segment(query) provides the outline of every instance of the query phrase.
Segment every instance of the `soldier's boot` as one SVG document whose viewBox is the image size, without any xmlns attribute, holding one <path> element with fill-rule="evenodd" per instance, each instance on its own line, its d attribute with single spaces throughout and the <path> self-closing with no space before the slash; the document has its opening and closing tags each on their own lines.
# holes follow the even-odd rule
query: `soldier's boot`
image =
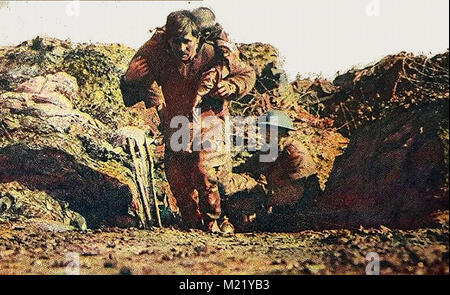
<svg viewBox="0 0 450 295">
<path fill-rule="evenodd" d="M 217 222 L 217 220 L 210 220 L 205 223 L 206 228 L 206 231 L 210 233 L 221 233 L 221 230 Z"/>
<path fill-rule="evenodd" d="M 203 185 L 198 193 L 203 196 L 199 199 L 199 203 L 203 216 L 203 220 L 206 231 L 212 233 L 220 233 L 220 228 L 218 224 L 218 221 L 221 215 L 220 196 L 217 186 L 209 183 Z"/>
<path fill-rule="evenodd" d="M 231 223 L 227 217 L 224 217 L 224 218 L 221 224 L 220 225 L 220 229 L 223 234 L 234 234 L 235 232 L 235 228 L 233 224 Z"/>
</svg>

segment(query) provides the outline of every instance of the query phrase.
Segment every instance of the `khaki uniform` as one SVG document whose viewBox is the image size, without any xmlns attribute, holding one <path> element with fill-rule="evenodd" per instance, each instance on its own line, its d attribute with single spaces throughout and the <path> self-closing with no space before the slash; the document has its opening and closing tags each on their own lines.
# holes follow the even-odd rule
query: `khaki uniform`
<svg viewBox="0 0 450 295">
<path fill-rule="evenodd" d="M 291 138 L 281 139 L 279 147 L 279 153 L 277 158 L 274 162 L 260 163 L 260 153 L 256 154 L 243 165 L 236 169 L 237 172 L 249 172 L 258 179 L 262 174 L 267 181 L 268 195 L 267 206 L 280 206 L 293 204 L 302 198 L 304 190 L 304 182 L 308 177 L 317 173 L 316 165 L 305 146 L 300 142 Z"/>
<path fill-rule="evenodd" d="M 146 60 L 149 68 L 149 73 L 144 79 L 130 83 L 122 83 L 121 87 L 125 104 L 129 106 L 142 100 L 154 103 L 154 81 L 160 86 L 165 100 L 165 105 L 162 111 L 162 121 L 164 129 L 165 151 L 165 170 L 172 192 L 177 200 L 185 225 L 192 227 L 201 227 L 204 219 L 217 219 L 221 213 L 220 198 L 215 173 L 217 168 L 228 160 L 219 161 L 216 165 L 209 165 L 208 159 L 214 156 L 217 150 L 195 152 L 191 153 L 172 151 L 169 144 L 171 136 L 177 129 L 170 129 L 170 122 L 173 117 L 178 116 L 192 117 L 192 111 L 196 95 L 205 73 L 222 62 L 224 57 L 210 44 L 203 44 L 192 61 L 184 63 L 172 57 L 165 40 L 164 30 L 161 30 L 140 48 L 136 54 L 135 58 L 141 57 Z M 238 58 L 232 60 L 226 80 L 236 85 L 237 91 L 230 99 L 235 99 L 246 95 L 255 84 L 256 76 L 253 70 Z M 221 120 L 222 115 L 227 114 L 227 100 L 213 96 L 209 97 L 210 104 L 206 104 L 202 117 L 214 115 L 218 116 L 216 120 Z"/>
<path fill-rule="evenodd" d="M 306 148 L 298 141 L 288 138 L 280 141 L 278 157 L 274 162 L 268 163 L 264 163 L 260 162 L 260 156 L 263 152 L 258 152 L 251 157 L 246 163 L 234 168 L 234 172 L 221 180 L 225 197 L 223 201 L 224 212 L 230 219 L 238 231 L 245 232 L 254 230 L 266 226 L 269 207 L 281 207 L 293 205 L 310 193 L 305 191 L 314 180 L 317 172 L 316 166 Z"/>
</svg>

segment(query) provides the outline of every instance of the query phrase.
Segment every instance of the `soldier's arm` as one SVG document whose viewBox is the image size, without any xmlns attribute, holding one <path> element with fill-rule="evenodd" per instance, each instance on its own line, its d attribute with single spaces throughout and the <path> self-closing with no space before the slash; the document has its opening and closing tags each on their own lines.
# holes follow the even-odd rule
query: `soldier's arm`
<svg viewBox="0 0 450 295">
<path fill-rule="evenodd" d="M 236 167 L 233 168 L 233 172 L 240 173 L 248 173 L 252 175 L 257 178 L 262 174 L 264 175 L 267 173 L 267 169 L 269 169 L 268 164 L 269 163 L 263 163 L 260 161 L 260 157 L 258 153 L 256 153 L 250 158 L 245 162 Z"/>
<path fill-rule="evenodd" d="M 123 75 L 120 81 L 120 86 L 125 106 L 129 107 L 143 100 L 145 101 L 146 95 L 146 88 L 147 86 L 144 77 L 148 76 L 149 72 L 145 59 L 139 57 L 135 57 L 130 63 L 129 67 L 125 75 Z M 152 81 L 147 81 L 150 83 Z"/>
<path fill-rule="evenodd" d="M 225 57 L 228 62 L 229 69 L 230 73 L 228 77 L 223 80 L 231 83 L 236 86 L 236 90 L 234 94 L 230 96 L 230 99 L 237 99 L 241 98 L 249 93 L 253 88 L 256 82 L 256 74 L 254 70 L 247 64 L 240 59 L 239 55 L 239 51 L 237 49 L 230 52 L 228 56 Z"/>
<path fill-rule="evenodd" d="M 201 79 L 200 84 L 197 91 L 196 96 L 194 103 L 194 108 L 198 107 L 201 103 L 204 96 L 208 95 L 216 85 L 218 81 L 218 77 L 219 75 L 218 70 L 215 66 L 213 68 L 207 71 L 202 75 Z"/>
<path fill-rule="evenodd" d="M 308 176 L 317 172 L 315 164 L 311 156 L 305 146 L 300 143 L 294 141 L 286 145 L 282 153 L 281 158 L 285 160 L 282 166 L 284 167 L 286 175 L 290 180 L 296 180 Z"/>
<path fill-rule="evenodd" d="M 120 85 L 125 106 L 131 106 L 143 100 L 148 108 L 154 106 L 158 107 L 162 105 L 164 101 L 161 89 L 155 82 L 156 74 L 158 71 L 158 64 L 161 59 L 158 55 L 160 55 L 159 44 L 157 44 L 153 38 L 140 48 L 133 58 L 125 75 L 121 78 Z"/>
<path fill-rule="evenodd" d="M 200 83 L 200 85 L 197 91 L 197 95 L 202 96 L 202 97 L 208 94 L 216 85 L 218 81 L 218 70 L 215 66 L 213 68 L 205 72 L 202 76 Z"/>
</svg>

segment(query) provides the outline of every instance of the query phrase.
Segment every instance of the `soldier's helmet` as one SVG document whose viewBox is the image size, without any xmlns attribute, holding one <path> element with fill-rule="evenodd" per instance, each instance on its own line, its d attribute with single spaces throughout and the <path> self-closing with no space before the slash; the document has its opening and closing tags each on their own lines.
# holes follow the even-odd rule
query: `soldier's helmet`
<svg viewBox="0 0 450 295">
<path fill-rule="evenodd" d="M 279 110 L 271 110 L 266 113 L 266 114 L 262 116 L 262 122 L 260 122 L 264 125 L 275 126 L 280 128 L 284 128 L 288 130 L 296 130 L 294 126 L 293 122 L 289 116 L 283 111 Z"/>
<path fill-rule="evenodd" d="M 216 24 L 216 18 L 214 12 L 210 9 L 206 7 L 200 7 L 193 10 L 192 9 L 192 13 L 195 17 L 198 23 L 199 27 L 201 31 L 206 30 L 213 28 Z"/>
</svg>

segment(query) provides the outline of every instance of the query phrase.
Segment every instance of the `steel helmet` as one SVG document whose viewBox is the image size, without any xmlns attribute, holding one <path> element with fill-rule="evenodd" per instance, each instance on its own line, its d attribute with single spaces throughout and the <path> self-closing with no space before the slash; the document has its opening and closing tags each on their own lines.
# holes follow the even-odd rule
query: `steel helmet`
<svg viewBox="0 0 450 295">
<path fill-rule="evenodd" d="M 200 7 L 193 10 L 192 9 L 192 14 L 195 16 L 199 26 L 202 31 L 206 29 L 209 29 L 214 27 L 216 23 L 216 17 L 213 11 L 210 9 L 206 7 Z"/>
<path fill-rule="evenodd" d="M 289 116 L 283 111 L 277 110 L 271 110 L 266 113 L 266 114 L 262 116 L 262 120 L 261 124 L 265 125 L 276 126 L 280 128 L 284 128 L 290 130 L 295 130 L 295 128 L 293 122 Z"/>
</svg>

